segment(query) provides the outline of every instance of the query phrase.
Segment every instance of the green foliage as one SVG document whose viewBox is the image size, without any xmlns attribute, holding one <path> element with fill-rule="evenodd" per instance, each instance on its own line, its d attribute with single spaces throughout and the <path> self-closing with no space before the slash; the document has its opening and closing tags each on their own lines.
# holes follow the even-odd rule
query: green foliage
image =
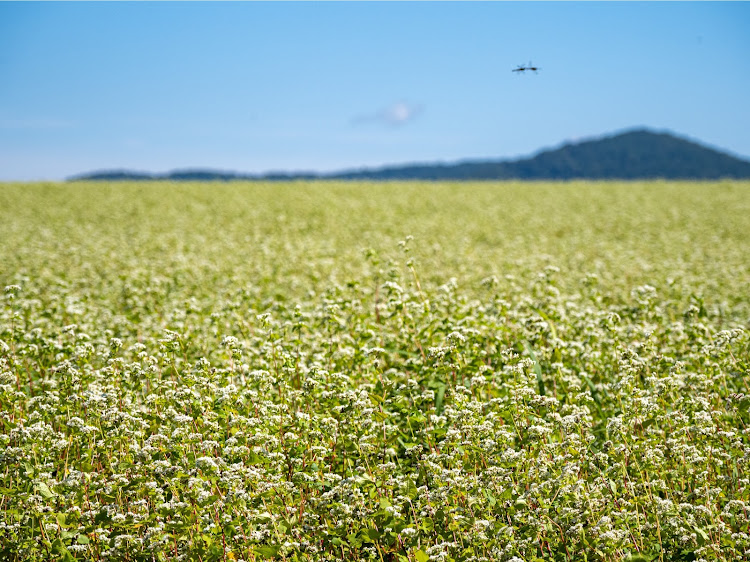
<svg viewBox="0 0 750 562">
<path fill-rule="evenodd" d="M 750 187 L 747 183 L 543 184 L 132 184 L 4 185 L 0 190 L 0 391 L 0 558 L 11 560 L 196 560 L 567 561 L 738 560 L 750 557 L 749 404 L 750 320 Z"/>
<path fill-rule="evenodd" d="M 643 129 L 636 129 L 543 151 L 531 157 L 509 160 L 466 161 L 450 164 L 409 164 L 320 174 L 308 173 L 270 173 L 261 176 L 209 170 L 181 170 L 163 174 L 144 174 L 140 172 L 114 171 L 99 171 L 78 176 L 78 180 L 99 181 L 228 181 L 251 180 L 282 181 L 317 180 L 374 180 L 445 181 L 554 180 L 558 181 L 574 179 L 603 180 L 665 179 L 678 180 L 750 179 L 750 162 L 668 133 L 661 133 Z"/>
</svg>

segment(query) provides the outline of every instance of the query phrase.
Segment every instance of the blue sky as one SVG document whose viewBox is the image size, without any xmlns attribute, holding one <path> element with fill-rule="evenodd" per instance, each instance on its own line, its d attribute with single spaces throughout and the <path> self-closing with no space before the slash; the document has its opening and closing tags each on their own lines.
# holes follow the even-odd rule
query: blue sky
<svg viewBox="0 0 750 562">
<path fill-rule="evenodd" d="M 397 163 L 515 157 L 573 140 L 638 126 L 672 131 L 750 159 L 750 3 L 598 3 L 427 2 L 323 3 L 199 3 L 16 3 L 0 2 L 0 180 L 58 179 L 93 170 L 124 168 L 156 172 L 198 167 L 247 172 L 279 170 L 332 170 Z M 530 61 L 542 68 L 538 74 L 517 75 L 510 70 Z"/>
</svg>

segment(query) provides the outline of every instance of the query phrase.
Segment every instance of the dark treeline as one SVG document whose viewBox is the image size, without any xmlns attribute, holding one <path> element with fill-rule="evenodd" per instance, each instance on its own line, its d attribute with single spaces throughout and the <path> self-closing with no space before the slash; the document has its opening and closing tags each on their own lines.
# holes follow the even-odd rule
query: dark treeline
<svg viewBox="0 0 750 562">
<path fill-rule="evenodd" d="M 410 164 L 351 170 L 322 174 L 313 173 L 277 172 L 256 175 L 200 169 L 180 170 L 162 174 L 153 174 L 123 170 L 93 172 L 70 178 L 72 180 L 123 180 L 214 181 L 249 180 L 281 181 L 319 179 L 368 180 L 493 180 L 516 179 L 526 180 L 611 179 L 687 179 L 704 180 L 728 178 L 738 179 L 750 178 L 750 162 L 671 134 L 640 129 L 587 141 L 565 144 L 558 148 L 542 151 L 533 156 L 515 160 L 466 161 L 454 163 Z"/>
</svg>

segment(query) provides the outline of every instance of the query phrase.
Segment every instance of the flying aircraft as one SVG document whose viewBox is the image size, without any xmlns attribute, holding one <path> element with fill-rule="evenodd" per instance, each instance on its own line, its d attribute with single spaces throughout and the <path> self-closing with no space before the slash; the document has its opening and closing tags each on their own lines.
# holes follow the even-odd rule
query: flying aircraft
<svg viewBox="0 0 750 562">
<path fill-rule="evenodd" d="M 540 68 L 534 65 L 533 65 L 530 61 L 528 65 L 519 65 L 514 69 L 511 71 L 520 73 L 528 71 L 532 71 L 536 74 Z"/>
</svg>

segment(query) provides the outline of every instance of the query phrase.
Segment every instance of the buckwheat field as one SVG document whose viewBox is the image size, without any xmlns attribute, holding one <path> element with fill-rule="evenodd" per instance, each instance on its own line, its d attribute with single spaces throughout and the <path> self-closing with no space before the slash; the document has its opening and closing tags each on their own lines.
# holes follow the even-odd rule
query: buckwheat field
<svg viewBox="0 0 750 562">
<path fill-rule="evenodd" d="M 375 560 L 382 561 L 683 561 L 750 560 L 750 184 L 741 182 L 694 183 L 320 183 L 153 183 L 5 184 L 0 187 L 0 444 L 0 559 L 14 561 L 85 560 L 136 561 Z"/>
</svg>

